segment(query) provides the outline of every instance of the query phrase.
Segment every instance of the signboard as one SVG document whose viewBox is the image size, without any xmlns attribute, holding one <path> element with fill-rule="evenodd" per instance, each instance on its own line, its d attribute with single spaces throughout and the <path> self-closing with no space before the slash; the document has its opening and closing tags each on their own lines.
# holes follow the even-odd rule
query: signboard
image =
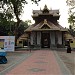
<svg viewBox="0 0 75 75">
<path fill-rule="evenodd" d="M 0 48 L 2 48 L 6 51 L 14 51 L 15 41 L 15 36 L 0 36 Z"/>
<path fill-rule="evenodd" d="M 3 48 L 4 46 L 4 39 L 0 39 L 0 48 Z"/>
</svg>

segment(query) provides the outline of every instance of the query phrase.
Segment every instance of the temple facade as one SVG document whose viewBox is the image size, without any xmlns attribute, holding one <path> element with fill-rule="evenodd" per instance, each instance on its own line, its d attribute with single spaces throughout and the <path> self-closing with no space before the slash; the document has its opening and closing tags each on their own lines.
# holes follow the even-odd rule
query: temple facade
<svg viewBox="0 0 75 75">
<path fill-rule="evenodd" d="M 43 10 L 39 9 L 41 10 L 33 10 L 33 14 L 32 17 L 35 21 L 35 24 L 32 25 L 28 27 L 25 31 L 25 34 L 26 32 L 29 36 L 28 37 L 29 42 L 30 40 L 31 45 L 38 46 L 40 46 L 40 48 L 49 48 L 56 47 L 60 47 L 64 46 L 65 42 L 64 35 L 67 30 L 67 29 L 64 28 L 60 25 L 59 25 L 58 21 L 60 17 L 59 12 L 59 10 L 51 10 L 53 9 L 50 10 L 48 9 L 46 5 L 45 5 Z"/>
</svg>

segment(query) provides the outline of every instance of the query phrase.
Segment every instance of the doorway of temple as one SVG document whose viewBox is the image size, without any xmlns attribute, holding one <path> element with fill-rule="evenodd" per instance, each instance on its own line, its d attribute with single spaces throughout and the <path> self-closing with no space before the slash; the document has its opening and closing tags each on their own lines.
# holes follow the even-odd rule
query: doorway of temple
<svg viewBox="0 0 75 75">
<path fill-rule="evenodd" d="M 50 48 L 50 33 L 42 32 L 41 35 L 41 47 L 44 48 Z"/>
</svg>

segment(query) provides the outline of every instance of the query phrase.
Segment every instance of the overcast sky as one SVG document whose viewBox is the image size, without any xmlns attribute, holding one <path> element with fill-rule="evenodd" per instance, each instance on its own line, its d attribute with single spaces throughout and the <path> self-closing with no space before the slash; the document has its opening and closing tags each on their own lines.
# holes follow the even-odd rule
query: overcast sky
<svg viewBox="0 0 75 75">
<path fill-rule="evenodd" d="M 40 1 L 38 6 L 34 4 L 33 5 L 30 1 L 29 4 L 25 5 L 24 10 L 24 12 L 21 17 L 23 21 L 27 20 L 28 19 L 32 21 L 33 24 L 34 22 L 31 16 L 32 15 L 32 11 L 35 10 L 40 10 L 40 8 L 43 9 L 45 5 L 46 4 L 49 9 L 54 9 L 52 10 L 57 9 L 59 9 L 61 17 L 60 15 L 60 17 L 59 22 L 61 26 L 65 27 L 69 27 L 68 20 L 67 22 L 68 14 L 68 8 L 66 2 L 66 0 L 42 0 Z M 31 0 L 26 0 L 29 1 Z"/>
</svg>

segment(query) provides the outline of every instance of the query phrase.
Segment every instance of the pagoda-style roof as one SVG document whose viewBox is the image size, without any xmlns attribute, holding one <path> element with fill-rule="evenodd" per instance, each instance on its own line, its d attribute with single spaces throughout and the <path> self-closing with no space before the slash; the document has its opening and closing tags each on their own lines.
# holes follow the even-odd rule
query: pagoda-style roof
<svg viewBox="0 0 75 75">
<path fill-rule="evenodd" d="M 66 40 L 75 40 L 75 39 L 70 33 L 66 33 L 64 36 Z"/>
<path fill-rule="evenodd" d="M 59 14 L 59 10 L 54 10 L 50 9 L 50 11 L 46 5 L 45 5 L 43 10 L 39 9 L 41 10 L 33 10 L 33 14 L 32 17 L 38 17 L 40 15 L 51 15 L 59 17 L 60 15 Z"/>
<path fill-rule="evenodd" d="M 42 21 L 38 24 L 36 24 L 38 25 L 34 24 L 28 27 L 25 31 L 25 32 L 36 31 L 48 31 L 55 30 L 62 31 L 66 31 L 68 30 L 62 27 L 62 26 L 57 23 L 55 24 L 49 21 L 46 20 L 48 19 L 44 19 L 44 21 Z"/>
<path fill-rule="evenodd" d="M 18 39 L 19 40 L 24 40 L 28 38 L 28 34 L 25 33 L 21 35 Z"/>
<path fill-rule="evenodd" d="M 33 16 L 32 16 L 35 21 L 35 24 L 32 25 L 28 27 L 25 31 L 27 32 L 31 31 L 29 32 L 34 31 L 48 31 L 55 30 L 62 31 L 66 31 L 68 30 L 64 28 L 60 25 L 59 24 L 57 21 L 58 20 L 60 15 L 59 14 L 59 10 L 53 10 L 51 9 L 49 10 L 46 5 L 45 5 L 43 10 L 39 9 L 41 10 L 33 10 Z"/>
</svg>

